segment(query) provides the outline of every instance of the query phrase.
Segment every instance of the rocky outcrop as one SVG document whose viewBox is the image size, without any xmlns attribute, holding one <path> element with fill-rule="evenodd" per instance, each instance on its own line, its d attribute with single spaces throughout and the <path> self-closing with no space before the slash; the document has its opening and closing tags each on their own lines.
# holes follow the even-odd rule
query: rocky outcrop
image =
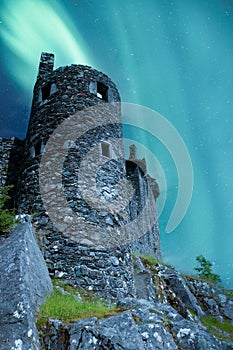
<svg viewBox="0 0 233 350">
<path fill-rule="evenodd" d="M 35 350 L 39 349 L 54 350 L 121 350 L 148 350 L 152 349 L 171 350 L 191 349 L 200 350 L 233 350 L 232 336 L 231 332 L 215 328 L 213 334 L 204 325 L 203 319 L 209 316 L 221 323 L 227 322 L 233 326 L 233 298 L 231 294 L 218 287 L 191 277 L 186 277 L 172 268 L 155 261 L 137 256 L 132 256 L 134 271 L 133 280 L 135 291 L 135 297 L 126 297 L 116 294 L 115 300 L 109 300 L 109 304 L 114 303 L 119 306 L 119 314 L 101 319 L 95 317 L 67 324 L 61 320 L 53 319 L 48 319 L 45 324 L 36 327 L 36 312 L 46 297 L 52 290 L 52 286 L 47 269 L 36 241 L 29 217 L 25 215 L 23 224 L 17 225 L 10 236 L 1 236 L 0 247 L 1 263 L 0 286 L 1 290 L 0 299 L 1 304 L 0 319 L 0 338 L 1 350 Z M 62 276 L 56 276 L 62 279 L 63 284 L 70 284 L 71 280 L 66 279 Z M 112 264 L 117 265 L 118 261 L 112 258 Z"/>
<path fill-rule="evenodd" d="M 203 324 L 202 320 L 207 316 L 211 315 L 220 321 L 227 321 L 233 325 L 232 313 L 233 298 L 228 296 L 222 289 L 190 277 L 188 278 L 171 268 L 158 263 L 152 263 L 138 257 L 134 257 L 134 276 L 137 298 L 121 298 L 116 300 L 119 307 L 127 309 L 118 315 L 99 320 L 95 318 L 79 321 L 69 324 L 65 324 L 59 320 L 49 320 L 40 330 L 42 348 L 48 350 L 62 349 L 66 350 L 89 350 L 94 349 L 109 350 L 148 350 L 152 349 L 171 350 L 191 349 L 200 350 L 228 350 L 233 349 L 232 334 L 215 330 L 219 337 L 212 334 Z"/>
<path fill-rule="evenodd" d="M 0 236 L 0 257 L 1 261 L 0 274 L 0 350 L 30 350 L 39 349 L 39 342 L 38 335 L 35 323 L 35 314 L 47 295 L 52 289 L 52 284 L 46 266 L 41 253 L 38 247 L 30 221 L 26 222 L 24 218 L 25 222 L 15 227 L 11 235 L 5 236 Z M 25 218 L 29 221 L 29 216 Z"/>
<path fill-rule="evenodd" d="M 112 316 L 102 320 L 94 318 L 80 321 L 67 325 L 57 320 L 49 320 L 43 331 L 43 335 L 41 339 L 43 349 L 55 350 L 59 349 L 80 350 L 91 350 L 96 349 L 107 350 L 146 350 L 153 349 L 164 350 L 189 349 L 202 350 L 213 349 L 218 350 L 229 349 L 233 349 L 233 345 L 222 342 L 209 333 L 199 320 L 193 318 L 185 319 L 173 308 L 167 304 L 149 302 L 143 299 L 133 299 L 128 298 L 120 302 L 120 304 L 132 308 L 116 316 Z"/>
</svg>

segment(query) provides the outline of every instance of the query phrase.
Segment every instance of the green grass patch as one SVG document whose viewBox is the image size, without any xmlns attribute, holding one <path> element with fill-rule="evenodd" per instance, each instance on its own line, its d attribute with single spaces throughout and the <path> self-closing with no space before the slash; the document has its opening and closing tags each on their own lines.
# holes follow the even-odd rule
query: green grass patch
<svg viewBox="0 0 233 350">
<path fill-rule="evenodd" d="M 225 320 L 222 322 L 221 322 L 214 317 L 209 316 L 201 319 L 202 324 L 208 329 L 210 333 L 211 333 L 218 338 L 222 340 L 233 342 L 233 326 L 229 321 Z"/>
<path fill-rule="evenodd" d="M 229 291 L 225 290 L 225 292 L 224 292 L 227 297 L 232 298 L 233 298 L 233 291 Z"/>
<path fill-rule="evenodd" d="M 193 317 L 197 317 L 197 313 L 193 310 L 189 308 L 190 309 L 188 309 L 190 313 Z"/>
<path fill-rule="evenodd" d="M 144 255 L 140 255 L 140 258 L 150 265 L 151 266 L 158 265 L 159 263 L 159 261 L 155 258 L 151 256 Z"/>
<path fill-rule="evenodd" d="M 63 294 L 59 291 L 55 289 L 52 295 L 47 298 L 46 302 L 42 305 L 40 310 L 37 316 L 37 325 L 43 325 L 48 318 L 52 318 L 59 319 L 66 323 L 75 321 L 80 319 L 84 319 L 94 317 L 102 318 L 115 315 L 124 310 L 115 306 L 110 307 L 105 303 L 99 299 L 95 298 L 88 300 L 76 301 L 74 294 Z"/>
</svg>

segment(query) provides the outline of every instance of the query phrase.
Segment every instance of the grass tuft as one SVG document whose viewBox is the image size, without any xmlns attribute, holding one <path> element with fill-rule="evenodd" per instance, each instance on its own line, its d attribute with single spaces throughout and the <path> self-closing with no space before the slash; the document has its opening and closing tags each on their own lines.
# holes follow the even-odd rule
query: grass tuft
<svg viewBox="0 0 233 350">
<path fill-rule="evenodd" d="M 82 319 L 93 317 L 101 318 L 115 315 L 123 311 L 123 310 L 115 306 L 109 307 L 104 302 L 99 299 L 95 298 L 89 300 L 85 300 L 77 301 L 74 294 L 63 294 L 58 290 L 55 289 L 52 295 L 47 298 L 46 302 L 42 305 L 40 310 L 37 316 L 37 323 L 39 326 L 45 324 L 47 319 L 52 318 L 59 319 L 66 323 L 71 322 Z"/>
</svg>

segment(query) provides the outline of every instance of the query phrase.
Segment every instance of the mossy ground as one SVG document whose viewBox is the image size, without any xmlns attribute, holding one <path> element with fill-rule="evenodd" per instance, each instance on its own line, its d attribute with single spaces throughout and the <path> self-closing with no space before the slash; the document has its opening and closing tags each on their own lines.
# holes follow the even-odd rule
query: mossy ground
<svg viewBox="0 0 233 350">
<path fill-rule="evenodd" d="M 53 282 L 55 288 L 53 294 L 48 297 L 46 301 L 41 307 L 39 312 L 37 316 L 37 325 L 39 326 L 44 324 L 48 318 L 60 319 L 65 323 L 73 322 L 82 319 L 93 317 L 102 318 L 115 315 L 123 311 L 123 309 L 116 306 L 111 306 L 107 305 L 104 301 L 99 298 L 94 296 L 90 293 L 81 291 L 71 286 L 63 284 L 55 279 Z M 56 286 L 61 286 L 68 294 L 63 294 L 62 292 L 56 289 Z M 82 300 L 77 300 L 74 295 L 78 293 L 78 294 L 82 295 Z"/>
</svg>

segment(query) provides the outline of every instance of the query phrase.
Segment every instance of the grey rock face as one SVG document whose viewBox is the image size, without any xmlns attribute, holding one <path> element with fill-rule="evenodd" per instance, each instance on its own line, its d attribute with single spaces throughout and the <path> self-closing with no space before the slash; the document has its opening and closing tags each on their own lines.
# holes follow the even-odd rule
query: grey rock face
<svg viewBox="0 0 233 350">
<path fill-rule="evenodd" d="M 194 280 L 195 279 L 187 279 L 187 283 L 192 293 L 198 298 L 199 302 L 204 310 L 206 314 L 214 315 L 218 314 L 230 320 L 233 325 L 233 297 L 229 297 L 224 294 L 223 290 L 219 288 L 209 284 L 207 282 Z"/>
<path fill-rule="evenodd" d="M 0 274 L 0 350 L 20 350 L 39 349 L 38 333 L 35 324 L 35 314 L 48 293 L 52 291 L 52 284 L 44 261 L 35 239 L 33 230 L 30 221 L 15 227 L 9 236 L 0 238 L 0 257 L 1 261 Z"/>
<path fill-rule="evenodd" d="M 182 303 L 186 306 L 184 307 L 189 308 L 196 312 L 200 317 L 205 315 L 198 303 L 196 298 L 191 292 L 186 283 L 183 276 L 178 272 L 173 269 L 170 269 L 165 266 L 160 265 L 159 267 L 159 271 L 158 273 L 160 278 L 162 278 L 166 283 L 168 289 L 170 288 L 177 298 L 179 298 Z"/>
<path fill-rule="evenodd" d="M 48 320 L 47 324 L 41 328 L 41 342 L 43 349 L 50 350 L 60 349 L 75 350 L 105 349 L 118 350 L 122 349 L 131 350 L 150 350 L 154 349 L 165 350 L 233 350 L 233 343 L 220 340 L 213 336 L 201 322 L 201 317 L 209 313 L 203 308 L 202 300 L 197 296 L 202 294 L 211 301 L 215 300 L 219 310 L 218 317 L 222 318 L 227 317 L 224 306 L 231 305 L 231 298 L 227 297 L 221 289 L 212 286 L 205 282 L 198 281 L 194 282 L 194 279 L 186 280 L 179 272 L 158 263 L 152 266 L 147 265 L 144 260 L 136 257 L 134 263 L 136 280 L 135 285 L 138 298 L 123 297 L 117 300 L 119 306 L 128 309 L 118 315 L 99 320 L 95 318 L 79 321 L 66 325 L 57 320 Z M 138 274 L 144 276 L 144 285 L 147 278 L 149 287 L 145 285 L 143 289 L 141 284 L 137 280 Z M 189 310 L 195 311 L 197 316 L 193 316 Z M 229 308 L 228 316 L 232 317 L 231 309 Z M 156 284 L 152 282 L 156 275 Z M 196 296 L 192 293 L 196 289 Z M 163 302 L 158 302 L 159 298 Z M 146 289 L 149 293 L 145 294 Z"/>
<path fill-rule="evenodd" d="M 116 316 L 109 317 L 103 320 L 91 319 L 77 322 L 67 325 L 60 323 L 56 320 L 49 320 L 43 331 L 45 335 L 41 340 L 43 348 L 49 350 L 61 349 L 78 350 L 89 350 L 94 349 L 103 350 L 107 349 L 116 350 L 151 350 L 155 349 L 162 350 L 176 350 L 180 349 L 207 350 L 214 350 L 233 349 L 232 345 L 220 341 L 208 332 L 200 323 L 185 319 L 178 314 L 176 310 L 169 306 L 163 304 L 133 299 L 125 300 L 127 305 L 131 304 L 131 310 L 126 311 Z M 50 337 L 47 336 L 50 332 Z M 66 338 L 66 343 L 63 342 Z"/>
</svg>

